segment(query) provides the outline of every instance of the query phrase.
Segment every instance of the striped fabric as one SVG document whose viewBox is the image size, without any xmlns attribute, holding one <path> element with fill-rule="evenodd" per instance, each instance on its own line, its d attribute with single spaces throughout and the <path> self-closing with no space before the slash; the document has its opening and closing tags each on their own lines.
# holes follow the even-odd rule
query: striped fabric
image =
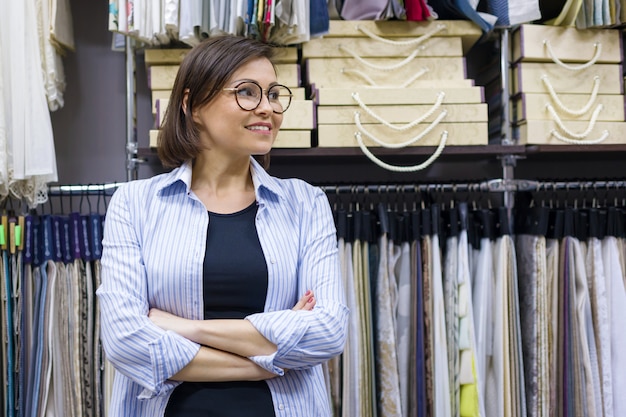
<svg viewBox="0 0 626 417">
<path fill-rule="evenodd" d="M 191 319 L 203 319 L 202 282 L 203 262 L 209 218 L 206 209 L 190 190 L 191 166 L 186 164 L 169 173 L 126 184 L 118 189 L 108 207 L 103 240 L 102 283 L 97 292 L 101 314 L 102 337 L 107 359 L 116 367 L 116 374 L 108 416 L 162 416 L 172 390 L 178 383 L 167 379 L 184 367 L 198 352 L 200 346 L 172 332 L 157 328 L 147 317 L 149 308 L 154 307 Z M 246 318 L 267 338 L 279 347 L 275 355 L 250 358 L 258 364 L 282 376 L 268 380 L 277 416 L 330 416 L 329 401 L 321 364 L 343 351 L 348 310 L 345 304 L 339 265 L 336 234 L 328 199 L 321 190 L 296 179 L 282 180 L 270 176 L 252 159 L 252 174 L 258 205 L 256 225 L 268 268 L 268 290 L 264 313 L 254 314 Z M 314 291 L 317 303 L 313 311 L 291 311 L 297 300 L 308 288 Z"/>
</svg>

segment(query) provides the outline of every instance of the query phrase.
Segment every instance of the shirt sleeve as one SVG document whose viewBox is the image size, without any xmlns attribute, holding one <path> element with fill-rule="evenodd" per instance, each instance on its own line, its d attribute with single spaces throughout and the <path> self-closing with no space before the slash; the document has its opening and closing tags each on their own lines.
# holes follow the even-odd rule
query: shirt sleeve
<svg viewBox="0 0 626 417">
<path fill-rule="evenodd" d="M 251 357 L 250 359 L 263 368 L 281 376 L 284 369 L 302 369 L 318 365 L 341 353 L 344 347 L 348 314 L 341 275 L 335 225 L 326 195 L 318 188 L 312 203 L 303 211 L 299 231 L 301 238 L 298 263 L 298 289 L 304 291 L 308 289 L 313 290 L 316 298 L 316 307 L 311 311 L 301 311 L 285 310 L 253 314 L 246 317 L 261 334 L 277 346 L 277 350 L 273 355 Z"/>
<path fill-rule="evenodd" d="M 164 330 L 153 324 L 148 317 L 149 307 L 147 296 L 148 283 L 141 252 L 141 241 L 138 237 L 136 212 L 131 207 L 128 187 L 121 187 L 113 196 L 108 207 L 103 238 L 102 271 L 102 283 L 96 292 L 99 301 L 101 320 L 101 336 L 107 359 L 112 363 L 117 370 L 144 388 L 140 398 L 148 398 L 166 393 L 179 383 L 167 380 L 189 363 L 197 353 L 200 346 L 173 332 Z"/>
</svg>

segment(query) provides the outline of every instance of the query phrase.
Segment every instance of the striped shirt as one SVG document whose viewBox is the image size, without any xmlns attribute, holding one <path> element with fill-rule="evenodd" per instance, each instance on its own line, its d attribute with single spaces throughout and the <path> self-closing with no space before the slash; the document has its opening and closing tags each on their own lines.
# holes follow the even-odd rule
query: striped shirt
<svg viewBox="0 0 626 417">
<path fill-rule="evenodd" d="M 200 349 L 199 345 L 171 331 L 165 331 L 153 324 L 147 315 L 152 306 L 189 319 L 203 319 L 203 264 L 209 218 L 206 208 L 191 191 L 191 164 L 187 163 L 172 171 L 148 179 L 129 182 L 118 189 L 108 205 L 103 240 L 102 283 L 97 292 L 101 315 L 103 344 L 107 358 L 116 368 L 109 417 L 163 416 L 171 391 L 180 383 L 167 379 L 187 365 Z M 246 317 L 261 334 L 277 346 L 275 354 L 249 358 L 260 366 L 281 376 L 267 380 L 271 391 L 277 417 L 326 417 L 331 415 L 322 364 L 343 351 L 348 313 L 341 280 L 335 227 L 327 197 L 320 189 L 297 179 L 279 179 L 271 176 L 252 158 L 251 171 L 258 207 L 256 226 L 268 269 L 268 288 L 264 311 Z M 312 311 L 291 311 L 297 300 L 308 288 L 315 292 L 316 306 Z"/>
</svg>

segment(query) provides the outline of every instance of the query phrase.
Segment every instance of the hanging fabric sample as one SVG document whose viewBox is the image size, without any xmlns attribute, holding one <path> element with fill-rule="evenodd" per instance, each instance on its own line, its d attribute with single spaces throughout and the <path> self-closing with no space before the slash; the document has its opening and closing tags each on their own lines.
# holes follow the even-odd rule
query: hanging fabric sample
<svg viewBox="0 0 626 417">
<path fill-rule="evenodd" d="M 46 92 L 42 75 L 43 62 L 37 35 L 38 31 L 37 11 L 33 0 L 22 2 L 9 2 L 0 17 L 0 52 L 2 56 L 0 70 L 3 74 L 0 78 L 4 112 L 0 124 L 0 181 L 4 184 L 0 188 L 18 198 L 24 197 L 31 208 L 47 200 L 47 183 L 57 180 L 56 162 L 52 129 Z M 15 33 L 24 33 L 25 36 L 14 36 Z M 39 122 L 32 123 L 33 119 Z"/>
</svg>

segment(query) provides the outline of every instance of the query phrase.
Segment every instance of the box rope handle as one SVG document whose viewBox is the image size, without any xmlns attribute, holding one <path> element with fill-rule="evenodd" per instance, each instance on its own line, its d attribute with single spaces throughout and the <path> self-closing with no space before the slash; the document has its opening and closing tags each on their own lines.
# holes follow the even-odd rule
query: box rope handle
<svg viewBox="0 0 626 417">
<path fill-rule="evenodd" d="M 376 157 L 367 147 L 364 143 L 361 135 L 364 134 L 376 143 L 385 148 L 398 149 L 408 146 L 420 140 L 432 131 L 447 115 L 447 110 L 443 109 L 441 112 L 426 129 L 416 136 L 402 143 L 396 144 L 391 144 L 381 140 L 366 130 L 361 123 L 359 110 L 354 112 L 354 122 L 359 131 L 355 132 L 355 137 L 362 152 L 374 163 L 384 169 L 396 172 L 414 172 L 424 169 L 432 164 L 440 155 L 443 151 L 446 145 L 448 135 L 447 131 L 442 132 L 441 138 L 437 147 L 431 156 L 425 161 L 419 164 L 411 166 L 398 166 L 389 164 Z M 397 131 L 403 131 L 413 127 L 422 122 L 432 115 L 440 108 L 445 96 L 444 92 L 439 93 L 436 101 L 432 107 L 420 117 L 409 123 L 399 126 L 393 125 L 375 113 L 360 99 L 359 95 L 355 92 L 352 97 L 366 113 L 385 126 Z"/>
<path fill-rule="evenodd" d="M 416 80 L 421 77 L 428 72 L 430 68 L 424 67 L 419 71 L 418 71 L 411 77 L 403 83 L 397 86 L 381 86 L 364 72 L 354 69 L 342 68 L 340 72 L 348 74 L 354 74 L 362 78 L 367 82 L 373 87 L 383 87 L 387 88 L 391 87 L 398 88 L 405 88 L 412 84 Z"/>
<path fill-rule="evenodd" d="M 586 139 L 594 128 L 598 117 L 603 107 L 600 103 L 594 111 L 589 122 L 587 129 L 581 133 L 577 133 L 573 132 L 566 127 L 556 112 L 553 106 L 547 103 L 546 108 L 560 129 L 569 136 L 569 138 L 564 136 L 554 128 L 550 133 L 559 140 L 571 144 L 575 144 L 590 145 L 599 143 L 607 139 L 609 136 L 608 130 L 604 130 L 599 138 L 595 139 Z"/>
<path fill-rule="evenodd" d="M 593 43 L 596 50 L 595 54 L 592 59 L 585 63 L 580 65 L 570 65 L 563 62 L 557 57 L 555 53 L 549 40 L 545 39 L 544 38 L 543 43 L 551 59 L 558 65 L 567 70 L 576 71 L 583 70 L 591 66 L 596 63 L 600 56 L 602 51 L 602 47 L 601 43 Z"/>
<path fill-rule="evenodd" d="M 587 103 L 583 107 L 578 110 L 573 110 L 567 107 L 559 98 L 557 94 L 549 80 L 548 76 L 545 74 L 540 77 L 542 81 L 546 87 L 552 99 L 558 108 L 561 112 L 566 113 L 573 116 L 580 116 L 587 113 L 590 110 L 596 99 L 599 91 L 600 81 L 600 77 L 595 75 L 594 80 L 594 84 L 591 95 Z"/>
<path fill-rule="evenodd" d="M 356 30 L 360 31 L 372 39 L 386 44 L 393 45 L 401 46 L 418 44 L 422 43 L 436 34 L 441 31 L 447 29 L 446 24 L 439 23 L 430 30 L 423 35 L 419 37 L 408 40 L 402 41 L 396 41 L 384 38 L 377 35 L 365 28 L 359 25 L 356 25 Z"/>
<path fill-rule="evenodd" d="M 446 93 L 442 91 L 438 93 L 436 101 L 431 108 L 426 111 L 423 115 L 411 122 L 401 126 L 397 126 L 390 123 L 374 112 L 362 101 L 358 92 L 353 92 L 352 97 L 357 103 L 361 109 L 363 109 L 367 114 L 380 123 L 393 130 L 402 131 L 409 129 L 421 123 L 435 113 L 441 106 Z M 446 110 L 442 111 L 447 114 Z"/>
<path fill-rule="evenodd" d="M 421 140 L 433 130 L 447 115 L 447 110 L 444 109 L 430 125 L 420 133 L 407 141 L 400 143 L 388 143 L 378 138 L 364 128 L 360 120 L 360 112 L 356 111 L 355 110 L 354 117 L 355 124 L 360 131 L 382 147 L 393 149 L 400 149 L 411 145 Z"/>
<path fill-rule="evenodd" d="M 381 71 L 393 71 L 403 67 L 410 63 L 418 54 L 418 53 L 425 48 L 422 46 L 417 49 L 404 59 L 398 63 L 386 66 L 378 65 L 372 63 L 367 61 L 350 49 L 340 44 L 338 48 L 349 55 L 356 60 L 362 64 L 370 68 Z"/>
<path fill-rule="evenodd" d="M 431 156 L 423 162 L 419 164 L 411 166 L 398 166 L 389 164 L 381 160 L 371 153 L 363 142 L 360 132 L 355 132 L 355 137 L 362 152 L 373 162 L 380 167 L 387 170 L 395 172 L 415 172 L 426 168 L 432 164 L 441 154 L 445 147 L 448 135 L 448 131 L 443 131 L 441 137 L 440 143 Z"/>
</svg>

